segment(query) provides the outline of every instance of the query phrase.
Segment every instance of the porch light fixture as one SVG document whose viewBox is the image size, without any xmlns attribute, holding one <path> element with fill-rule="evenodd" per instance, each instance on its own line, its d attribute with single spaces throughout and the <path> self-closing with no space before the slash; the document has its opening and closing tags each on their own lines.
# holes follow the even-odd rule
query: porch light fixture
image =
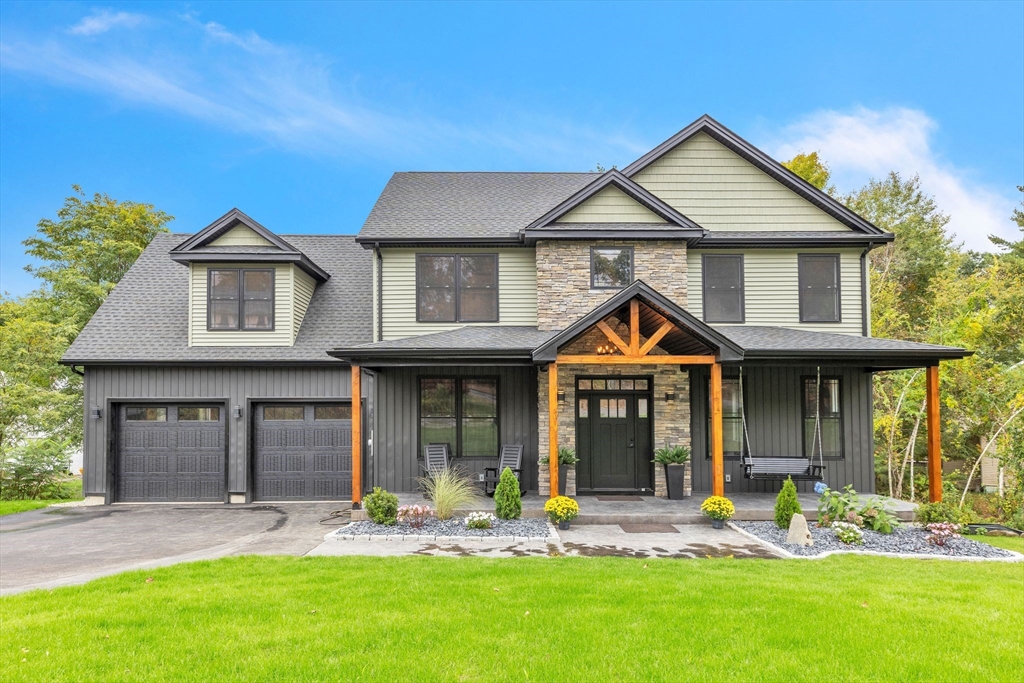
<svg viewBox="0 0 1024 683">
<path fill-rule="evenodd" d="M 559 403 L 564 403 L 566 398 L 566 394 L 564 390 L 559 390 L 557 393 L 557 399 Z"/>
<path fill-rule="evenodd" d="M 92 419 L 101 419 L 101 410 L 99 407 L 93 406 L 90 411 L 90 415 Z"/>
<path fill-rule="evenodd" d="M 669 391 L 671 392 L 666 392 L 665 397 L 665 401 L 668 402 L 674 402 L 676 398 L 676 393 L 673 391 Z"/>
<path fill-rule="evenodd" d="M 599 344 L 596 348 L 596 353 L 599 355 L 610 355 L 614 353 L 614 349 L 612 345 L 608 344 Z"/>
<path fill-rule="evenodd" d="M 242 416 L 242 410 L 240 406 L 236 404 L 233 408 L 232 413 L 234 418 L 241 418 Z"/>
</svg>

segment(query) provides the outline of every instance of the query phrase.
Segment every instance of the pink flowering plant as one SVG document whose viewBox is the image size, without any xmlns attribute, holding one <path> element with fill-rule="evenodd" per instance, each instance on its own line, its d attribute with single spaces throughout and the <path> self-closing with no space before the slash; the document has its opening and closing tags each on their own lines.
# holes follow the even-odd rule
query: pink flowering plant
<svg viewBox="0 0 1024 683">
<path fill-rule="evenodd" d="M 945 546 L 947 542 L 951 539 L 960 537 L 959 533 L 961 529 L 960 525 L 947 522 L 938 522 L 925 525 L 929 535 L 925 538 L 928 542 L 937 546 Z"/>
<path fill-rule="evenodd" d="M 417 505 L 406 505 L 402 506 L 398 509 L 397 518 L 398 522 L 406 524 L 413 528 L 420 528 L 425 524 L 427 520 L 435 516 L 434 510 L 427 505 Z"/>
</svg>

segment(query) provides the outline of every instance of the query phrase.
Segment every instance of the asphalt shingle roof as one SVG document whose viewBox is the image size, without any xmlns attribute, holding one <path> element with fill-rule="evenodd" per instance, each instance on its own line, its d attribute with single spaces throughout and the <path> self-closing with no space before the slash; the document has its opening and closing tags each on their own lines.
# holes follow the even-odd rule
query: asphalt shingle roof
<svg viewBox="0 0 1024 683">
<path fill-rule="evenodd" d="M 360 345 L 351 350 L 355 352 L 359 350 L 447 350 L 455 351 L 468 350 L 532 350 L 557 333 L 553 331 L 540 331 L 536 327 L 522 326 L 490 326 L 468 327 L 424 335 Z"/>
<path fill-rule="evenodd" d="M 516 239 L 519 231 L 598 177 L 597 173 L 444 172 L 399 172 L 392 176 L 375 204 L 358 236 L 361 241 L 412 239 L 475 238 Z"/>
<path fill-rule="evenodd" d="M 189 347 L 187 339 L 188 315 L 188 267 L 171 260 L 168 253 L 188 236 L 181 234 L 163 234 L 156 237 L 94 315 L 65 354 L 64 361 L 79 364 L 110 362 L 189 362 L 332 361 L 325 351 L 336 346 L 362 344 L 372 339 L 372 253 L 356 243 L 352 235 L 303 235 L 285 236 L 290 243 L 331 274 L 331 279 L 317 286 L 294 345 L 289 347 Z"/>
<path fill-rule="evenodd" d="M 825 353 L 832 351 L 856 352 L 861 351 L 871 355 L 890 353 L 897 355 L 901 352 L 920 353 L 934 352 L 938 355 L 949 355 L 962 349 L 900 340 L 811 331 L 771 326 L 728 326 L 714 325 L 715 329 L 728 337 L 748 352 L 792 352 Z"/>
</svg>

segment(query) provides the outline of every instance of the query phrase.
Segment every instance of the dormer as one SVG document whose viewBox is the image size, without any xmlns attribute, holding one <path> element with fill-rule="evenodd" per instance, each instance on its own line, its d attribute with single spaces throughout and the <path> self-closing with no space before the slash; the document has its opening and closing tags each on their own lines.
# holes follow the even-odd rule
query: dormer
<svg viewBox="0 0 1024 683">
<path fill-rule="evenodd" d="M 330 275 L 292 245 L 236 208 L 170 251 L 170 258 L 189 267 L 189 346 L 292 346 L 297 338 L 306 311 L 318 283 L 327 281 Z"/>
</svg>

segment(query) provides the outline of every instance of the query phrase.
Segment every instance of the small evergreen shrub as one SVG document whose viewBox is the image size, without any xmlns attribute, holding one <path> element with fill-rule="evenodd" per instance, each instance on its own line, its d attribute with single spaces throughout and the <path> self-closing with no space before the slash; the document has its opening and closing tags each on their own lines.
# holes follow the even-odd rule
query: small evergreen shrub
<svg viewBox="0 0 1024 683">
<path fill-rule="evenodd" d="M 398 513 L 398 500 L 397 496 L 384 490 L 380 487 L 374 487 L 373 492 L 367 496 L 364 501 L 364 505 L 368 515 L 372 521 L 378 524 L 386 525 L 390 526 L 396 524 Z"/>
<path fill-rule="evenodd" d="M 798 501 L 796 488 L 791 478 L 787 477 L 778 495 L 774 509 L 776 525 L 781 529 L 789 529 L 793 515 L 802 514 L 802 509 Z"/>
<path fill-rule="evenodd" d="M 518 481 L 511 469 L 506 467 L 501 473 L 494 497 L 497 517 L 505 520 L 520 519 L 522 512 L 521 494 Z"/>
</svg>

